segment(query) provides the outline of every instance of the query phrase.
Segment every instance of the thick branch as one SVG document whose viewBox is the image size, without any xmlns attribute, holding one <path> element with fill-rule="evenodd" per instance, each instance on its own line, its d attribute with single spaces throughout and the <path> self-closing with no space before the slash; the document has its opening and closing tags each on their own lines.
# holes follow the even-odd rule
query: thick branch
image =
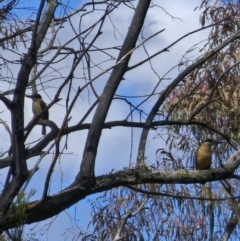
<svg viewBox="0 0 240 241">
<path fill-rule="evenodd" d="M 111 174 L 96 177 L 95 184 L 91 188 L 80 184 L 70 188 L 68 188 L 54 195 L 43 200 L 34 202 L 29 205 L 27 211 L 27 217 L 25 221 L 26 224 L 44 220 L 58 214 L 59 213 L 77 202 L 92 194 L 104 191 L 121 186 L 127 186 L 148 183 L 171 184 L 181 183 L 186 184 L 220 180 L 232 177 L 234 172 L 240 163 L 240 151 L 238 151 L 230 158 L 224 167 L 201 171 L 191 171 L 183 170 L 171 172 L 169 171 L 151 171 L 144 168 L 139 168 L 126 170 Z M 14 227 L 15 223 L 15 217 L 10 214 L 0 216 L 0 226 L 2 230 Z"/>
<path fill-rule="evenodd" d="M 51 126 L 51 121 L 46 121 L 47 126 L 50 126 L 51 130 L 45 137 L 34 146 L 25 151 L 25 158 L 28 159 L 34 156 L 40 155 L 42 151 L 50 142 L 54 140 L 59 133 L 59 129 L 55 128 L 55 124 L 53 122 Z M 206 124 L 204 123 L 194 121 L 190 122 L 186 121 L 155 121 L 151 123 L 151 128 L 157 128 L 161 126 L 180 125 L 184 125 L 182 126 L 189 125 L 199 125 L 208 129 L 218 134 L 224 138 L 224 139 L 229 140 L 229 137 L 212 128 Z M 120 121 L 115 121 L 107 122 L 103 125 L 102 129 L 110 129 L 114 127 L 122 127 L 143 128 L 147 124 L 144 122 L 131 122 L 124 120 Z M 74 126 L 63 129 L 61 133 L 61 136 L 67 135 L 73 132 L 83 130 L 89 129 L 91 125 L 90 123 L 86 123 L 82 124 L 82 122 Z M 13 157 L 8 157 L 0 159 L 0 169 L 7 167 L 11 164 L 12 158 Z M 43 120 L 41 124 L 45 124 Z"/>
<path fill-rule="evenodd" d="M 106 85 L 102 94 L 100 98 L 99 104 L 95 113 L 87 138 L 82 161 L 80 171 L 75 180 L 78 181 L 83 177 L 94 177 L 95 160 L 97 153 L 98 144 L 100 139 L 102 128 L 108 112 L 111 103 L 118 86 L 122 79 L 127 67 L 129 60 L 131 56 L 131 52 L 135 45 L 140 32 L 141 31 L 146 14 L 151 1 L 149 0 L 139 0 L 138 4 L 126 37 L 118 57 L 117 62 L 121 62 L 113 70 Z"/>
</svg>

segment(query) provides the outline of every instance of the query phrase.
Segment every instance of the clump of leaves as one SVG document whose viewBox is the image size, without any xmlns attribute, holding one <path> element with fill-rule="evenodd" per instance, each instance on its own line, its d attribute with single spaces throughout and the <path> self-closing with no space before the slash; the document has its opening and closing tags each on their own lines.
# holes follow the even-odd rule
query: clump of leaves
<svg viewBox="0 0 240 241">
<path fill-rule="evenodd" d="M 26 217 L 26 212 L 29 202 L 30 198 L 35 195 L 36 191 L 37 190 L 32 189 L 29 193 L 25 193 L 22 191 L 20 191 L 18 195 L 12 204 L 11 209 L 13 216 L 14 214 L 16 224 L 16 228 L 12 229 L 8 232 L 8 236 L 10 236 L 11 240 L 22 240 L 21 238 L 23 234 L 24 229 L 24 225 Z"/>
</svg>

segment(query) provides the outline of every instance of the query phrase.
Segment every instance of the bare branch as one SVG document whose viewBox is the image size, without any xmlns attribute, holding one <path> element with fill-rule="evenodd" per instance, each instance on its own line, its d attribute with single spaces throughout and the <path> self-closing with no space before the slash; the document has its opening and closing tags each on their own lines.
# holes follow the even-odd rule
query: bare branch
<svg viewBox="0 0 240 241">
<path fill-rule="evenodd" d="M 148 197 L 146 197 L 142 202 L 139 208 L 134 212 L 131 211 L 133 210 L 129 210 L 126 215 L 122 218 L 120 227 L 119 228 L 116 235 L 113 240 L 113 241 L 117 241 L 122 239 L 121 237 L 121 233 L 124 227 L 124 226 L 129 218 L 130 218 L 137 215 L 144 207 L 144 206 L 148 200 Z"/>
</svg>

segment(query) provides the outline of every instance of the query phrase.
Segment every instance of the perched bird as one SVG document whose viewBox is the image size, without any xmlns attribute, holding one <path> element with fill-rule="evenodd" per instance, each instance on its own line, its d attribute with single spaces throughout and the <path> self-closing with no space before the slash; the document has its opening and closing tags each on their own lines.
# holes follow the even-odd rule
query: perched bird
<svg viewBox="0 0 240 241">
<path fill-rule="evenodd" d="M 207 139 L 205 140 L 204 140 L 202 144 L 201 144 L 197 150 L 196 155 L 196 169 L 202 170 L 209 169 L 211 165 L 212 161 L 212 146 L 223 142 L 216 141 L 211 139 Z"/>
<path fill-rule="evenodd" d="M 38 116 L 47 106 L 45 102 L 42 99 L 41 95 L 36 93 L 32 95 L 26 95 L 26 97 L 31 98 L 33 100 L 32 109 L 34 116 Z M 40 119 L 44 120 L 48 120 L 49 118 L 49 114 L 48 110 L 46 111 L 45 111 L 43 115 L 42 115 Z M 46 133 L 46 127 L 44 126 L 42 126 L 42 135 L 45 135 Z"/>
</svg>

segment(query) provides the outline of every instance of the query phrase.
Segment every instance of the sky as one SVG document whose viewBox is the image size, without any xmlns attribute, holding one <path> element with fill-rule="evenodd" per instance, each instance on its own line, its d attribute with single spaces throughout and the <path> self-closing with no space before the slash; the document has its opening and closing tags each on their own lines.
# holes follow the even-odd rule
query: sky
<svg viewBox="0 0 240 241">
<path fill-rule="evenodd" d="M 157 31 L 165 29 L 162 33 L 147 42 L 145 46 L 148 53 L 152 54 L 167 46 L 185 34 L 201 27 L 199 23 L 199 10 L 194 11 L 195 7 L 200 5 L 200 1 L 179 0 L 175 1 L 163 0 L 161 1 L 153 1 L 155 6 L 150 8 L 145 23 L 143 34 L 143 38 L 146 38 Z M 120 170 L 136 160 L 138 141 L 141 133 L 139 129 L 133 129 L 133 134 L 128 128 L 113 128 L 108 130 L 104 130 L 101 137 L 96 163 L 96 167 L 95 171 L 96 175 L 106 174 L 112 170 Z M 94 195 L 68 209 L 52 219 L 36 224 L 26 226 L 27 233 L 34 227 L 34 232 L 41 229 L 46 223 L 51 223 L 50 229 L 40 237 L 41 232 L 37 232 L 37 236 L 41 240 L 66 240 L 71 240 L 76 234 L 67 229 L 74 225 L 68 214 L 74 216 L 76 212 L 77 225 L 86 230 L 87 226 L 91 219 L 91 211 L 88 199 L 93 199 L 97 196 Z M 82 155 L 87 131 L 82 131 L 71 134 L 68 138 L 68 148 L 59 160 L 54 172 L 51 182 L 50 194 L 57 192 L 66 187 L 73 181 L 77 173 Z M 150 94 L 159 78 L 151 70 L 149 63 L 146 63 L 134 71 L 127 73 L 117 91 L 118 95 L 141 95 Z M 118 10 L 111 14 L 111 20 L 107 21 L 102 30 L 104 34 L 97 40 L 96 45 L 107 46 L 121 45 L 126 34 L 133 14 L 131 9 L 121 6 Z M 181 41 L 167 53 L 164 53 L 151 61 L 153 67 L 161 77 L 172 67 L 179 64 L 186 51 L 196 43 L 207 38 L 208 31 L 201 31 L 201 32 L 191 36 Z M 89 102 L 93 104 L 93 95 L 89 96 L 87 92 L 83 92 L 76 104 L 71 114 L 72 118 L 70 122 L 71 126 L 79 121 L 79 115 L 83 115 L 89 107 Z M 41 191 L 45 182 L 40 182 L 46 175 L 52 156 L 51 154 L 42 161 L 39 170 L 32 180 L 27 190 L 34 188 Z M 129 107 L 121 101 L 115 100 L 112 105 L 107 117 L 107 121 L 125 119 L 129 112 Z M 154 163 L 156 159 L 155 153 L 158 148 L 164 147 L 161 141 L 155 142 L 156 133 L 152 132 L 148 139 L 146 151 L 147 162 L 150 164 Z M 60 127 L 65 113 L 64 103 L 64 99 L 67 90 L 63 90 L 62 96 L 63 100 L 50 109 L 50 118 Z M 63 43 L 73 34 L 67 21 L 64 28 L 60 33 L 57 39 L 58 43 Z M 136 50 L 133 54 L 129 66 L 134 65 L 147 56 L 145 51 L 141 48 Z M 25 105 L 25 122 L 31 121 L 32 115 L 31 106 L 32 104 L 30 100 L 26 100 Z M 105 74 L 96 81 L 95 87 L 99 95 L 109 74 Z M 83 26 L 87 25 L 99 18 L 101 12 L 84 17 Z M 50 86 L 45 93 L 41 93 L 46 103 L 49 103 L 53 94 L 56 90 Z M 29 143 L 39 138 L 41 126 L 35 126 L 28 141 Z M 69 64 L 69 60 L 65 59 L 57 65 L 62 75 Z M 79 26 L 80 15 L 72 17 L 72 23 L 77 32 Z M 147 103 L 141 108 L 145 108 L 146 112 L 157 99 L 157 94 Z M 0 132 L 4 139 L 10 140 L 3 126 L 0 126 Z M 179 69 L 175 69 L 166 76 L 172 78 L 176 77 Z M 74 80 L 74 87 L 76 88 L 84 84 L 83 80 Z M 72 8 L 79 7 L 75 4 L 82 4 L 82 1 L 69 1 Z M 29 6 L 36 6 L 36 0 L 23 2 Z M 101 65 L 101 69 L 105 69 L 114 61 L 109 61 Z M 2 147 L 2 151 L 7 150 L 9 145 L 6 140 Z M 17 12 L 21 16 L 30 16 L 27 11 Z M 97 55 L 96 62 L 100 62 L 105 58 L 101 55 Z M 159 87 L 159 92 L 170 82 L 166 81 Z M 94 68 L 93 72 L 95 76 L 102 71 L 98 68 Z M 131 136 L 133 135 L 133 139 L 132 148 L 133 152 L 130 159 Z M 9 115 L 5 110 L 3 120 L 9 120 Z M 38 190 L 33 199 L 34 200 L 42 196 Z M 15 67 L 12 71 L 14 76 L 17 76 L 18 68 Z M 134 122 L 139 120 L 139 116 L 134 113 L 133 118 Z M 1 173 L 0 180 L 3 184 L 5 176 L 4 173 Z M 30 168 L 34 165 L 36 158 L 29 162 Z M 86 120 L 87 124 L 92 120 L 93 113 Z M 81 69 L 75 74 L 81 76 L 82 71 Z M 13 52 L 8 58 L 16 58 Z M 58 79 L 50 85 L 58 84 Z M 20 53 L 27 52 L 24 47 Z M 75 41 L 72 46 L 78 46 Z M 131 100 L 134 101 L 138 104 L 139 100 Z M 140 36 L 138 43 L 142 40 Z M 34 13 L 30 18 L 34 18 Z M 136 4 L 137 0 L 132 3 Z M 137 84 L 138 88 L 134 89 Z M 61 10 L 57 11 L 61 14 Z M 116 51 L 113 55 L 117 55 Z M 115 25 L 111 24 L 112 21 Z"/>
</svg>

